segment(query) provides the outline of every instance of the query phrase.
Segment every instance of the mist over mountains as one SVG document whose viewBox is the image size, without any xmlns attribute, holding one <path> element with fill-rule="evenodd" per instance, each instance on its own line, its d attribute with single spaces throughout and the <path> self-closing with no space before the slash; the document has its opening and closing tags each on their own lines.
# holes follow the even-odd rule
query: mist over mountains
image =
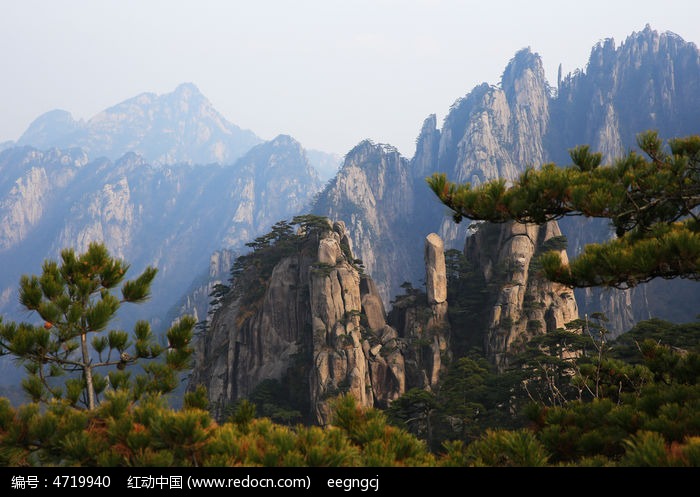
<svg viewBox="0 0 700 497">
<path fill-rule="evenodd" d="M 208 284 L 226 277 L 232 258 L 277 221 L 310 211 L 345 223 L 355 257 L 361 259 L 386 306 L 407 280 L 419 288 L 424 274 L 423 241 L 427 233 L 438 232 L 447 247 L 464 249 L 469 223 L 455 224 L 425 185 L 425 176 L 444 171 L 451 180 L 477 183 L 496 178 L 514 179 L 526 166 L 551 162 L 568 165 L 567 150 L 582 143 L 603 154 L 606 162 L 635 147 L 636 133 L 655 128 L 663 138 L 700 133 L 700 53 L 696 46 L 671 33 L 659 33 L 647 26 L 618 45 L 610 39 L 593 46 L 587 67 L 547 82 L 539 55 L 529 49 L 517 50 L 497 84 L 482 83 L 455 101 L 440 126 L 434 114 L 417 124 L 416 154 L 406 159 L 393 146 L 364 140 L 347 153 L 340 168 L 334 155 L 306 149 L 291 136 L 281 135 L 268 142 L 224 119 L 192 83 L 184 83 L 167 95 L 144 93 L 107 109 L 87 121 L 75 121 L 67 111 L 53 110 L 37 118 L 17 142 L 0 144 L 0 313 L 8 320 L 31 319 L 18 308 L 16 291 L 21 274 L 39 274 L 42 261 L 70 245 L 82 252 L 90 241 L 103 240 L 114 254 L 131 262 L 134 275 L 149 264 L 159 267 L 151 300 L 123 317 L 119 325 L 127 328 L 135 319 L 146 318 L 162 328 L 178 312 L 196 310 L 201 320 L 206 308 Z M 698 294 L 692 283 L 656 281 L 630 291 L 576 290 L 580 313 L 602 311 L 610 315 L 612 328 L 620 334 L 638 320 L 653 316 L 680 321 L 694 319 Z M 561 223 L 572 256 L 585 244 L 612 236 L 605 222 L 569 218 Z"/>
<path fill-rule="evenodd" d="M 37 119 L 19 142 L 35 137 L 46 149 L 25 144 L 7 148 L 0 153 L 0 257 L 4 269 L 0 275 L 0 310 L 5 320 L 23 321 L 37 319 L 21 309 L 16 295 L 21 274 L 40 274 L 43 259 L 58 259 L 61 249 L 69 246 L 83 252 L 92 240 L 104 241 L 111 252 L 129 262 L 134 276 L 150 264 L 159 268 L 150 301 L 122 313 L 114 325 L 128 330 L 138 318 L 152 321 L 155 330 L 163 329 L 174 316 L 169 312 L 187 295 L 193 284 L 208 276 L 211 255 L 222 247 L 235 251 L 246 250 L 245 244 L 277 221 L 306 209 L 323 183 L 302 146 L 291 137 L 283 134 L 269 141 L 253 140 L 242 150 L 232 127 L 219 118 L 199 121 L 197 116 L 216 116 L 190 84 L 163 98 L 135 98 L 142 106 L 126 103 L 102 114 L 102 118 L 71 127 L 70 133 L 51 133 L 63 113 L 49 113 Z M 175 128 L 182 123 L 177 139 L 156 141 L 143 138 L 165 127 Z M 100 130 L 111 115 L 111 126 L 120 140 L 110 140 L 111 135 Z M 6 365 L 6 379 L 14 383 L 22 372 Z M 318 152 L 315 157 L 331 167 L 332 155 Z M 212 162 L 218 152 L 220 158 L 241 155 L 230 163 Z M 208 163 L 194 163 L 193 157 L 207 157 Z M 162 119 L 162 115 L 174 116 L 172 123 Z M 159 121 L 144 118 L 160 113 Z M 118 116 L 114 109 L 131 109 Z M 187 141 L 200 145 L 181 148 Z M 139 153 L 127 149 L 131 143 Z M 139 122 L 134 129 L 126 123 Z M 253 134 L 240 134 L 248 140 Z M 194 123 L 192 134 L 187 123 Z M 146 102 L 155 102 L 152 110 Z M 94 122 L 102 123 L 94 130 Z M 142 153 L 153 159 L 150 163 Z"/>
<path fill-rule="evenodd" d="M 33 121 L 17 142 L 18 146 L 29 145 L 39 149 L 80 147 L 92 158 L 105 157 L 115 160 L 128 151 L 133 152 L 143 157 L 146 162 L 155 165 L 178 163 L 203 164 L 214 163 L 232 163 L 255 145 L 264 141 L 251 131 L 242 129 L 223 118 L 192 83 L 182 83 L 171 93 L 160 96 L 152 93 L 144 93 L 108 108 L 86 121 L 75 121 L 67 111 L 55 110 L 45 113 Z"/>
<path fill-rule="evenodd" d="M 0 143 L 0 150 L 14 146 L 29 146 L 42 150 L 53 148 L 63 149 L 80 148 L 92 159 L 104 157 L 115 161 L 130 151 L 142 157 L 145 162 L 153 166 L 180 164 L 203 165 L 216 163 L 221 164 L 232 164 L 255 146 L 265 141 L 250 130 L 243 129 L 227 120 L 219 113 L 193 83 L 182 83 L 170 93 L 159 95 L 152 93 L 143 93 L 106 109 L 87 120 L 75 120 L 69 112 L 58 109 L 49 111 L 36 118 L 17 141 Z M 338 168 L 341 159 L 337 155 L 316 150 L 308 150 L 309 159 L 323 180 L 328 179 Z"/>
</svg>

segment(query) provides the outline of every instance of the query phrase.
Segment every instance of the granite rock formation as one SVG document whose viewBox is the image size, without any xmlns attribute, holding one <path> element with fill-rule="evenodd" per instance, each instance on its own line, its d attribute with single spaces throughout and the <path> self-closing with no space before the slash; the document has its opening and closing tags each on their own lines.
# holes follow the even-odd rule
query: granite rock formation
<svg viewBox="0 0 700 497">
<path fill-rule="evenodd" d="M 322 425 L 329 421 L 330 411 L 329 401 L 340 392 L 349 392 L 364 406 L 386 406 L 405 391 L 404 363 L 396 331 L 386 324 L 384 305 L 371 278 L 363 272 L 352 255 L 351 244 L 343 222 L 337 221 L 313 232 L 296 234 L 303 239 L 297 251 L 276 262 L 260 301 L 251 307 L 243 305 L 241 297 L 229 300 L 214 314 L 207 332 L 198 343 L 197 364 L 190 382 L 190 388 L 203 383 L 208 389 L 213 415 L 222 417 L 227 407 L 239 399 L 248 397 L 261 382 L 268 379 L 282 379 L 294 366 L 294 361 L 300 357 L 305 378 L 299 380 L 308 386 L 305 402 L 310 406 L 309 419 Z"/>
<path fill-rule="evenodd" d="M 508 222 L 498 225 L 485 223 L 481 224 L 477 233 L 468 238 L 464 250 L 466 257 L 481 271 L 485 284 L 496 289 L 488 299 L 490 307 L 490 317 L 484 331 L 484 351 L 489 359 L 501 370 L 506 369 L 513 354 L 521 351 L 525 343 L 535 335 L 556 330 L 579 317 L 577 304 L 573 290 L 563 285 L 551 282 L 538 273 L 536 257 L 548 250 L 557 250 L 564 261 L 568 260 L 565 240 L 556 222 L 552 221 L 541 226 Z"/>
</svg>

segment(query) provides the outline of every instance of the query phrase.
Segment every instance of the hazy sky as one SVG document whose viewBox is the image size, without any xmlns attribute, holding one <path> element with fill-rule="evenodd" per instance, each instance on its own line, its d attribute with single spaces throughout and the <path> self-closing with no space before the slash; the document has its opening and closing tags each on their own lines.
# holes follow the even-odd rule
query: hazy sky
<svg viewBox="0 0 700 497">
<path fill-rule="evenodd" d="M 423 120 L 434 112 L 440 125 L 451 104 L 481 83 L 497 84 L 506 65 L 519 49 L 529 47 L 541 56 L 549 82 L 555 86 L 557 69 L 561 62 L 564 74 L 585 68 L 592 46 L 609 37 L 619 46 L 631 33 L 642 30 L 647 23 L 658 32 L 672 31 L 691 43 L 700 44 L 700 1 L 694 0 L 481 1 L 419 0 L 89 0 L 0 0 L 0 141 L 17 140 L 35 118 L 52 109 L 65 109 L 77 119 L 88 119 L 100 111 L 143 92 L 170 93 L 182 82 L 193 82 L 226 119 L 267 139 L 288 133 L 308 148 L 344 154 L 365 138 L 395 146 L 410 159 Z"/>
</svg>

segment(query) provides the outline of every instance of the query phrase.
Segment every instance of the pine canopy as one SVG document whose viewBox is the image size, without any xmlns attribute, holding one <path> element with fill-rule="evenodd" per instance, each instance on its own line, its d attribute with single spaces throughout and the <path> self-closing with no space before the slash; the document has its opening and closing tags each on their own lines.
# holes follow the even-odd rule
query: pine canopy
<svg viewBox="0 0 700 497">
<path fill-rule="evenodd" d="M 104 395 L 111 390 L 129 391 L 135 400 L 145 393 L 168 393 L 177 387 L 176 373 L 187 369 L 192 352 L 191 341 L 194 318 L 186 315 L 166 332 L 167 345 L 161 345 L 147 321 L 137 321 L 132 335 L 122 330 L 108 328 L 123 303 L 142 303 L 149 298 L 151 284 L 157 273 L 157 268 L 148 267 L 135 279 L 123 281 L 129 267 L 127 263 L 111 256 L 103 243 L 90 243 L 86 252 L 77 255 L 72 248 L 62 250 L 60 262 L 48 259 L 43 263 L 41 275 L 25 275 L 20 278 L 19 301 L 29 311 L 36 312 L 44 323 L 39 326 L 28 323 L 3 323 L 0 317 L 0 355 L 12 355 L 28 372 L 21 386 L 33 401 L 46 402 L 59 398 L 74 406 L 81 404 L 91 410 L 95 409 Z M 151 361 L 143 366 L 144 374 L 133 379 L 125 369 L 142 360 Z M 121 299 L 113 293 L 121 283 Z M 108 370 L 107 376 L 100 374 L 100 370 Z M 163 356 L 165 361 L 152 361 Z"/>
<path fill-rule="evenodd" d="M 605 286 L 625 288 L 659 277 L 668 279 L 677 278 L 700 279 L 700 222 L 698 208 L 700 201 L 700 135 L 668 140 L 665 145 L 654 130 L 638 134 L 637 143 L 644 155 L 633 151 L 609 165 L 601 165 L 602 154 L 590 152 L 588 145 L 569 150 L 573 165 L 564 168 L 550 162 L 537 169 L 529 166 L 511 186 L 502 178 L 475 186 L 450 182 L 444 173 L 436 173 L 427 179 L 429 186 L 442 202 L 453 211 L 453 219 L 459 223 L 464 218 L 500 223 L 510 221 L 539 224 L 569 216 L 582 216 L 609 219 L 617 237 L 606 242 L 587 245 L 579 256 L 566 265 L 555 251 L 544 254 L 541 261 L 546 277 L 573 287 Z"/>
</svg>

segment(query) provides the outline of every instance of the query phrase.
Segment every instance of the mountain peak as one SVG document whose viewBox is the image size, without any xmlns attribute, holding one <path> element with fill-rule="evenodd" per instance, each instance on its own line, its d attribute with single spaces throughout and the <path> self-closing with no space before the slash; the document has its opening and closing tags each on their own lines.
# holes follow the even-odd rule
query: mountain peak
<svg viewBox="0 0 700 497">
<path fill-rule="evenodd" d="M 31 145 L 39 149 L 77 147 L 83 148 L 92 157 L 103 156 L 115 161 L 129 151 L 137 152 L 148 162 L 154 165 L 181 163 L 204 164 L 215 162 L 228 165 L 263 141 L 252 132 L 242 129 L 226 120 L 192 82 L 186 82 L 178 85 L 173 92 L 158 95 L 151 92 L 145 92 L 101 111 L 86 122 L 75 121 L 67 111 L 51 111 L 38 118 L 22 136 L 19 143 Z"/>
<path fill-rule="evenodd" d="M 352 157 L 362 157 L 371 153 L 394 154 L 394 153 L 399 154 L 398 150 L 393 145 L 382 143 L 376 143 L 368 138 L 361 141 L 346 154 L 346 159 Z"/>
<path fill-rule="evenodd" d="M 504 88 L 511 86 L 514 81 L 520 78 L 529 70 L 538 78 L 544 80 L 544 71 L 541 58 L 537 53 L 531 51 L 529 46 L 518 51 L 506 66 L 501 79 L 501 86 Z"/>
<path fill-rule="evenodd" d="M 35 142 L 49 141 L 51 137 L 58 136 L 60 141 L 66 136 L 77 129 L 80 123 L 74 120 L 73 116 L 67 110 L 57 109 L 47 112 L 37 117 L 19 139 L 17 145 L 35 145 Z M 61 143 L 53 144 L 53 146 L 64 145 Z M 41 147 L 45 149 L 51 147 Z"/>
<path fill-rule="evenodd" d="M 194 83 L 190 82 L 184 82 L 175 87 L 174 93 L 190 93 L 201 94 L 199 89 Z"/>
<path fill-rule="evenodd" d="M 269 142 L 273 145 L 278 146 L 296 146 L 300 147 L 302 145 L 298 141 L 291 136 L 287 134 L 279 134 Z"/>
<path fill-rule="evenodd" d="M 137 153 L 132 151 L 128 151 L 115 162 L 115 165 L 120 168 L 133 168 L 140 167 L 148 165 L 147 164 L 143 156 Z"/>
<path fill-rule="evenodd" d="M 652 28 L 650 24 L 646 24 L 644 28 L 640 31 L 636 31 L 629 35 L 621 45 L 620 50 L 631 47 L 638 47 L 634 50 L 638 50 L 642 47 L 648 47 L 655 51 L 659 51 L 661 44 L 675 46 L 675 49 L 686 47 L 696 48 L 694 43 L 685 41 L 680 35 L 670 31 L 660 32 Z M 605 40 L 609 48 L 615 49 L 614 40 L 610 38 Z M 600 43 L 594 49 L 599 47 Z"/>
<path fill-rule="evenodd" d="M 189 101 L 195 100 L 205 102 L 210 105 L 208 101 L 196 85 L 190 82 L 186 82 L 178 85 L 175 89 L 170 95 L 178 99 L 178 100 Z"/>
</svg>

